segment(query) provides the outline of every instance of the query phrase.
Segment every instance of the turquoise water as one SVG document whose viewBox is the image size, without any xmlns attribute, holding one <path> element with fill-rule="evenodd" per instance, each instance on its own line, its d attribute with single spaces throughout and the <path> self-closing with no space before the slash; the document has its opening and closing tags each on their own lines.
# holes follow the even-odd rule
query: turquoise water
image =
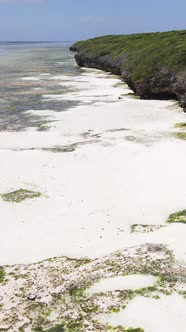
<svg viewBox="0 0 186 332">
<path fill-rule="evenodd" d="M 70 42 L 63 43 L 0 43 L 0 131 L 7 130 L 5 131 L 23 130 L 33 126 L 38 128 L 46 122 L 41 117 L 28 115 L 25 111 L 34 110 L 52 110 L 58 112 L 65 111 L 72 107 L 77 105 L 78 101 L 71 101 L 69 97 L 65 100 L 50 100 L 42 98 L 44 95 L 57 94 L 66 94 L 67 88 L 62 85 L 62 80 L 55 77 L 58 75 L 77 76 L 81 75 L 81 69 L 75 65 L 74 54 L 69 51 Z"/>
</svg>

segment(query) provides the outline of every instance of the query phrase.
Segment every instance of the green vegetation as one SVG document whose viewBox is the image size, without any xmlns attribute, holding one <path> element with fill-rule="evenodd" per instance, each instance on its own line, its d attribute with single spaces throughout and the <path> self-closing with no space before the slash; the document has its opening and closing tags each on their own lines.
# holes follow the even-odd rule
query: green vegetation
<svg viewBox="0 0 186 332">
<path fill-rule="evenodd" d="M 169 71 L 178 73 L 184 82 L 184 74 L 186 74 L 186 30 L 176 31 L 138 34 L 126 35 L 114 35 L 99 37 L 76 43 L 71 47 L 78 51 L 81 57 L 81 54 L 92 59 L 93 61 L 101 57 L 113 61 L 113 60 L 118 62 L 118 67 L 123 71 L 130 72 L 133 81 L 139 80 L 139 81 L 156 76 L 157 78 L 162 75 L 160 71 Z"/>
<path fill-rule="evenodd" d="M 78 302 L 82 300 L 83 298 L 84 300 L 84 294 L 85 290 L 84 288 L 80 288 L 74 287 L 70 289 L 69 294 L 71 297 L 73 301 L 74 302 Z"/>
<path fill-rule="evenodd" d="M 46 332 L 77 332 L 83 331 L 82 328 L 83 328 L 82 321 L 71 319 L 66 318 L 64 324 L 58 325 L 45 331 Z M 42 329 L 41 331 L 43 331 Z"/>
<path fill-rule="evenodd" d="M 122 326 L 113 327 L 111 326 L 107 326 L 106 330 L 112 332 L 116 331 L 119 332 L 144 332 L 144 330 L 140 328 L 129 328 L 127 329 Z"/>
<path fill-rule="evenodd" d="M 176 134 L 177 138 L 186 140 L 186 132 L 177 132 Z"/>
<path fill-rule="evenodd" d="M 120 308 L 118 308 L 114 306 L 111 306 L 107 309 L 111 312 L 115 312 L 116 313 L 120 312 Z"/>
<path fill-rule="evenodd" d="M 174 213 L 170 215 L 167 221 L 167 223 L 185 223 L 186 225 L 186 210 L 182 210 L 184 211 L 181 211 Z"/>
<path fill-rule="evenodd" d="M 3 267 L 0 267 L 0 282 L 1 284 L 4 280 L 5 275 L 5 271 L 4 271 Z"/>
<path fill-rule="evenodd" d="M 62 325 L 58 325 L 58 326 L 51 328 L 45 332 L 64 332 L 64 329 Z"/>
<path fill-rule="evenodd" d="M 186 129 L 186 123 L 184 122 L 182 123 L 177 123 L 175 126 L 175 128 L 181 128 Z"/>
<path fill-rule="evenodd" d="M 41 193 L 23 189 L 21 189 L 8 193 L 2 194 L 1 196 L 4 201 L 10 202 L 14 202 L 19 203 L 26 199 L 28 199 L 37 198 L 41 196 Z"/>
<path fill-rule="evenodd" d="M 165 227 L 165 225 L 158 225 L 142 224 L 132 224 L 130 227 L 131 234 L 132 233 L 142 233 L 153 232 L 163 227 Z"/>
<path fill-rule="evenodd" d="M 180 139 L 184 139 L 185 140 L 186 138 L 186 123 L 184 122 L 180 123 L 177 123 L 175 126 L 175 128 L 179 128 L 183 130 L 185 130 L 185 131 L 181 131 L 176 133 L 176 137 Z"/>
<path fill-rule="evenodd" d="M 126 331 L 129 332 L 144 332 L 144 330 L 140 328 L 130 328 Z"/>
</svg>

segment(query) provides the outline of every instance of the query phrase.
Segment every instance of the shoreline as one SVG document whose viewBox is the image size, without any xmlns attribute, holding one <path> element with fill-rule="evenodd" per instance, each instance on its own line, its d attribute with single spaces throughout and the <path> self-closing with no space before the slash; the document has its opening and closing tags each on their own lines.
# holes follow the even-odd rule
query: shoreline
<svg viewBox="0 0 186 332">
<path fill-rule="evenodd" d="M 115 311 L 119 312 L 140 296 L 143 300 L 146 296 L 160 301 L 163 309 L 167 303 L 164 298 L 172 305 L 175 299 L 171 294 L 177 293 L 176 301 L 181 307 L 184 300 L 186 264 L 185 225 L 180 223 L 167 224 L 169 215 L 185 208 L 186 189 L 180 184 L 185 174 L 185 141 L 177 138 L 176 134 L 180 129 L 175 128 L 176 123 L 184 122 L 185 115 L 174 101 L 161 101 L 139 100 L 134 97 L 131 92 L 117 77 L 99 71 L 86 69 L 80 77 L 67 78 L 61 74 L 61 83 L 74 89 L 69 92 L 69 98 L 81 101 L 79 105 L 65 112 L 37 111 L 37 117 L 47 117 L 49 129 L 42 132 L 33 127 L 28 130 L 17 132 L 0 132 L 1 177 L 0 193 L 16 195 L 15 190 L 28 190 L 35 194 L 39 193 L 38 197 L 20 202 L 0 200 L 3 223 L 3 237 L 0 243 L 0 249 L 5 255 L 0 258 L 0 288 L 0 328 L 12 332 L 23 331 L 27 332 L 40 331 L 50 332 L 102 331 L 121 331 L 118 326 L 108 329 L 109 321 L 117 323 L 118 317 L 110 317 Z M 110 278 L 121 277 L 125 285 L 125 276 L 129 283 L 139 275 L 144 276 L 144 285 L 135 281 L 135 289 L 118 289 L 117 280 L 113 279 L 111 290 L 103 293 L 87 295 L 87 291 L 98 282 Z M 133 331 L 142 332 L 146 323 L 144 318 L 138 326 L 133 326 Z M 44 97 L 63 100 L 63 95 L 52 95 Z M 181 321 L 179 330 L 185 330 L 185 322 Z M 154 277 L 155 283 L 150 286 L 148 280 Z M 35 110 L 29 110 L 28 115 L 32 116 Z M 179 312 L 175 312 L 176 320 Z M 126 322 L 126 332 L 129 327 Z M 167 327 L 164 321 L 163 328 Z"/>
<path fill-rule="evenodd" d="M 186 111 L 186 94 L 185 49 L 184 39 L 186 34 L 185 30 L 181 31 L 173 31 L 157 33 L 146 33 L 127 35 L 104 36 L 91 39 L 84 41 L 77 42 L 70 47 L 71 51 L 76 52 L 75 59 L 79 67 L 95 68 L 115 74 L 122 77 L 125 83 L 139 96 L 143 99 L 175 99 L 179 101 L 181 107 Z M 177 47 L 177 51 L 173 48 L 174 43 Z"/>
<path fill-rule="evenodd" d="M 6 224 L 4 231 L 4 239 L 0 245 L 1 251 L 9 253 L 9 262 L 7 256 L 1 258 L 0 264 L 32 262 L 56 256 L 82 257 L 96 258 L 122 248 L 139 244 L 156 241 L 159 236 L 168 244 L 166 238 L 170 238 L 170 243 L 173 250 L 178 247 L 174 238 L 175 227 L 181 242 L 182 226 L 171 225 L 152 234 L 150 241 L 148 235 L 141 235 L 130 234 L 130 225 L 137 224 L 146 224 L 159 225 L 164 224 L 171 213 L 184 209 L 186 191 L 183 187 L 181 193 L 179 183 L 184 175 L 185 161 L 178 167 L 177 161 L 182 157 L 185 142 L 175 137 L 177 131 L 174 127 L 175 123 L 184 121 L 185 117 L 173 102 L 167 101 L 144 101 L 136 99 L 127 94 L 131 91 L 124 85 L 112 86 L 120 82 L 117 78 L 98 71 L 87 71 L 80 77 L 62 84 L 74 85 L 75 92 L 70 94 L 71 99 L 80 99 L 84 103 L 66 112 L 58 113 L 50 111 L 37 111 L 37 117 L 47 116 L 51 127 L 48 131 L 39 132 L 33 128 L 25 132 L 14 132 L 0 133 L 0 151 L 2 159 L 7 161 L 1 164 L 2 181 L 0 188 L 0 193 L 4 194 L 21 188 L 42 193 L 41 197 L 31 200 L 26 200 L 18 204 L 14 203 L 1 201 L 1 208 Z M 16 258 L 13 262 L 13 247 L 16 242 L 17 249 Z M 183 259 L 179 244 L 177 251 L 178 259 Z M 179 171 L 177 177 L 171 179 L 173 173 L 179 167 Z M 162 183 L 162 191 L 160 195 L 157 179 Z M 5 242 L 8 236 L 10 240 L 11 246 Z M 161 160 L 163 165 L 158 165 L 156 160 Z M 36 249 L 32 247 L 33 239 L 36 245 Z M 57 95 L 52 98 L 65 98 Z M 165 207 L 164 196 L 168 202 Z M 11 227 L 12 237 L 8 234 Z M 35 111 L 28 111 L 31 116 Z M 7 172 L 12 175 L 7 178 Z M 144 193 L 141 197 L 141 187 Z M 104 89 L 100 88 L 104 82 Z M 170 191 L 174 185 L 174 192 Z M 67 239 L 71 239 L 72 246 Z M 152 186 L 153 191 L 149 197 Z M 117 98 L 122 94 L 122 99 Z M 65 81 L 62 75 L 61 80 Z"/>
</svg>

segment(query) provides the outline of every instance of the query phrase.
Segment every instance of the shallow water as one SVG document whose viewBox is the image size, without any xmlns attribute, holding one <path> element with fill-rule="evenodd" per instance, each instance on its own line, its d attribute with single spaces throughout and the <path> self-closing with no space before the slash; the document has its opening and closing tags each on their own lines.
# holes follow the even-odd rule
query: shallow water
<svg viewBox="0 0 186 332">
<path fill-rule="evenodd" d="M 29 116 L 24 112 L 31 109 L 38 110 L 44 110 L 51 109 L 54 111 L 64 111 L 73 106 L 77 106 L 78 102 L 69 100 L 59 101 L 43 99 L 44 94 L 49 95 L 55 93 L 64 94 L 69 90 L 66 86 L 60 85 L 58 79 L 50 80 L 55 75 L 63 74 L 72 77 L 81 75 L 81 71 L 74 63 L 73 54 L 68 50 L 70 43 L 65 43 L 7 43 L 1 43 L 0 46 L 0 130 L 23 130 L 26 128 L 35 126 L 39 128 L 39 126 L 45 123 L 45 119 L 39 119 L 35 115 Z"/>
</svg>

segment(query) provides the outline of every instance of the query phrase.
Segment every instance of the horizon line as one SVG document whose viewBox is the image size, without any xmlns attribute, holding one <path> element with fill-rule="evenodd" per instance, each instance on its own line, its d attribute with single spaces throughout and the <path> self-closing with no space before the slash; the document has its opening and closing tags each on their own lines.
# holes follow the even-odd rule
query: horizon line
<svg viewBox="0 0 186 332">
<path fill-rule="evenodd" d="M 78 40 L 58 40 L 54 41 L 46 40 L 37 40 L 39 41 L 33 40 L 15 40 L 17 41 L 9 40 L 0 40 L 0 43 L 53 43 L 68 42 L 75 42 Z"/>
</svg>

